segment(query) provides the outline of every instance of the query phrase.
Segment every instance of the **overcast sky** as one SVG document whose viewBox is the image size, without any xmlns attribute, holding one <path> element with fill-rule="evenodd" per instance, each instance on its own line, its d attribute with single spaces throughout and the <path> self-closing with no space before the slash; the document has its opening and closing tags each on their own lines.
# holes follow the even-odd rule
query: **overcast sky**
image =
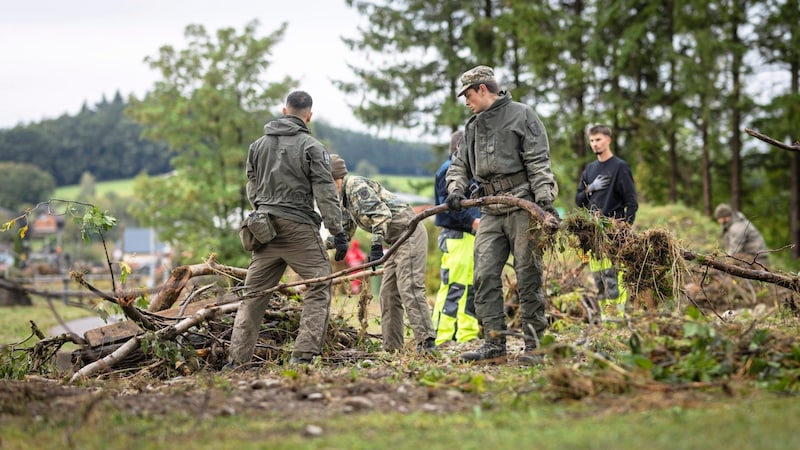
<svg viewBox="0 0 800 450">
<path fill-rule="evenodd" d="M 240 35 L 246 23 L 254 19 L 260 20 L 257 36 L 263 37 L 274 31 L 284 22 L 289 23 L 283 40 L 275 46 L 268 78 L 278 80 L 287 75 L 299 80 L 299 88 L 308 91 L 314 99 L 314 117 L 338 127 L 361 131 L 366 130 L 351 114 L 342 94 L 330 83 L 330 79 L 353 79 L 346 63 L 353 62 L 340 38 L 355 36 L 359 15 L 342 0 L 281 1 L 269 0 L 3 0 L 0 7 L 0 128 L 76 113 L 85 102 L 91 106 L 100 101 L 104 95 L 110 100 L 117 90 L 125 97 L 132 93 L 140 97 L 152 87 L 160 74 L 144 65 L 144 56 L 154 56 L 163 44 L 185 49 L 184 28 L 190 24 L 203 24 L 210 34 L 220 28 L 234 27 Z"/>
</svg>

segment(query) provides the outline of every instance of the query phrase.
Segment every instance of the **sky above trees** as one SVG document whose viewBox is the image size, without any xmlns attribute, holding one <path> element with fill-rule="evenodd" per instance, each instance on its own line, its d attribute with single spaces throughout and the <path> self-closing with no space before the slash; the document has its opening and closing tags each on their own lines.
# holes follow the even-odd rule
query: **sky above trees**
<svg viewBox="0 0 800 450">
<path fill-rule="evenodd" d="M 165 44 L 181 49 L 186 42 L 183 33 L 188 24 L 202 24 L 211 34 L 219 29 L 232 27 L 239 31 L 254 18 L 260 21 L 259 34 L 267 35 L 279 28 L 283 22 L 289 23 L 284 40 L 275 47 L 273 65 L 267 73 L 276 80 L 289 76 L 300 81 L 300 88 L 308 91 L 315 99 L 315 117 L 336 126 L 361 131 L 365 129 L 353 116 L 346 104 L 345 97 L 329 80 L 353 77 L 347 68 L 347 52 L 339 37 L 354 32 L 360 19 L 357 13 L 346 6 L 344 0 L 319 0 L 305 3 L 301 10 L 293 2 L 267 2 L 256 0 L 231 0 L 223 2 L 211 0 L 121 0 L 117 1 L 87 0 L 68 2 L 57 0 L 34 0 L 25 2 L 2 2 L 0 8 L 0 56 L 3 66 L 0 76 L 0 97 L 4 103 L 0 115 L 0 128 L 7 128 L 79 111 L 83 103 L 93 105 L 105 97 L 110 100 L 117 90 L 126 98 L 130 93 L 140 97 L 152 87 L 160 74 L 148 68 L 143 59 L 157 54 L 159 48 Z"/>
</svg>

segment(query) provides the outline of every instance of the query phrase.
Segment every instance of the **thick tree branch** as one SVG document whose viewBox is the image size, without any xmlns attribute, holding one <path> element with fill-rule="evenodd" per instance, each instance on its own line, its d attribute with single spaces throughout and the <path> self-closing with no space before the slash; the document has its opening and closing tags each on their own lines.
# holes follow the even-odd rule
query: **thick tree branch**
<svg viewBox="0 0 800 450">
<path fill-rule="evenodd" d="M 682 257 L 688 261 L 695 261 L 700 264 L 708 266 L 738 277 L 743 278 L 767 282 L 786 288 L 795 292 L 800 293 L 800 281 L 797 276 L 791 277 L 778 274 L 765 270 L 755 270 L 721 262 L 706 255 L 701 255 L 688 250 L 682 249 Z"/>
<path fill-rule="evenodd" d="M 754 137 L 767 143 L 777 147 L 785 150 L 792 151 L 800 152 L 800 141 L 795 142 L 793 145 L 788 145 L 782 142 L 763 134 L 757 132 L 749 128 L 745 128 L 745 132 Z"/>
</svg>

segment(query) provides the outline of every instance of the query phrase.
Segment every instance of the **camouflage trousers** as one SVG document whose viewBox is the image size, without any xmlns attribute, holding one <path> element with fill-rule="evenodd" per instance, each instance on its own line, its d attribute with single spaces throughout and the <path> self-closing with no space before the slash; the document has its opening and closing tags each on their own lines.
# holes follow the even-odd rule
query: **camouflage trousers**
<svg viewBox="0 0 800 450">
<path fill-rule="evenodd" d="M 475 241 L 475 299 L 476 315 L 483 325 L 488 340 L 492 331 L 502 331 L 506 329 L 502 281 L 501 274 L 510 252 L 513 256 L 513 266 L 517 277 L 520 305 L 520 316 L 524 333 L 541 335 L 547 327 L 542 276 L 542 254 L 528 232 L 531 219 L 529 213 L 523 210 L 516 210 L 504 215 L 482 215 Z M 505 337 L 496 339 L 504 341 Z"/>
<path fill-rule="evenodd" d="M 277 285 L 288 265 L 303 279 L 322 277 L 331 274 L 331 265 L 317 227 L 310 224 L 299 223 L 277 217 L 272 217 L 277 236 L 269 243 L 253 253 L 245 281 L 245 293 L 262 291 Z M 331 298 L 331 282 L 311 284 L 304 295 L 302 313 L 297 337 L 292 355 L 298 357 L 310 357 L 321 353 L 327 328 Z M 232 334 L 229 358 L 230 362 L 242 364 L 251 360 L 254 351 L 261 323 L 271 295 L 245 300 L 237 311 Z"/>
<path fill-rule="evenodd" d="M 435 338 L 430 309 L 427 300 L 425 281 L 427 254 L 427 230 L 419 223 L 412 235 L 391 256 L 385 264 L 380 290 L 381 320 L 383 347 L 386 351 L 396 351 L 403 348 L 404 340 L 404 310 L 408 315 L 415 341 L 419 344 L 429 338 Z"/>
</svg>

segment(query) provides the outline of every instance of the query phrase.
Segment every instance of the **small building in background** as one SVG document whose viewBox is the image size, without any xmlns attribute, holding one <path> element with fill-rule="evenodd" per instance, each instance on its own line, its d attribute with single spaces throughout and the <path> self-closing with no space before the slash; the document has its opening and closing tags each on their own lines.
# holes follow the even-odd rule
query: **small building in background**
<svg viewBox="0 0 800 450">
<path fill-rule="evenodd" d="M 115 257 L 128 264 L 131 268 L 133 274 L 141 276 L 149 288 L 166 281 L 169 276 L 172 252 L 169 245 L 160 241 L 154 229 L 150 228 L 126 228 L 123 232 L 121 245 L 117 248 L 122 252 L 115 252 Z"/>
</svg>

